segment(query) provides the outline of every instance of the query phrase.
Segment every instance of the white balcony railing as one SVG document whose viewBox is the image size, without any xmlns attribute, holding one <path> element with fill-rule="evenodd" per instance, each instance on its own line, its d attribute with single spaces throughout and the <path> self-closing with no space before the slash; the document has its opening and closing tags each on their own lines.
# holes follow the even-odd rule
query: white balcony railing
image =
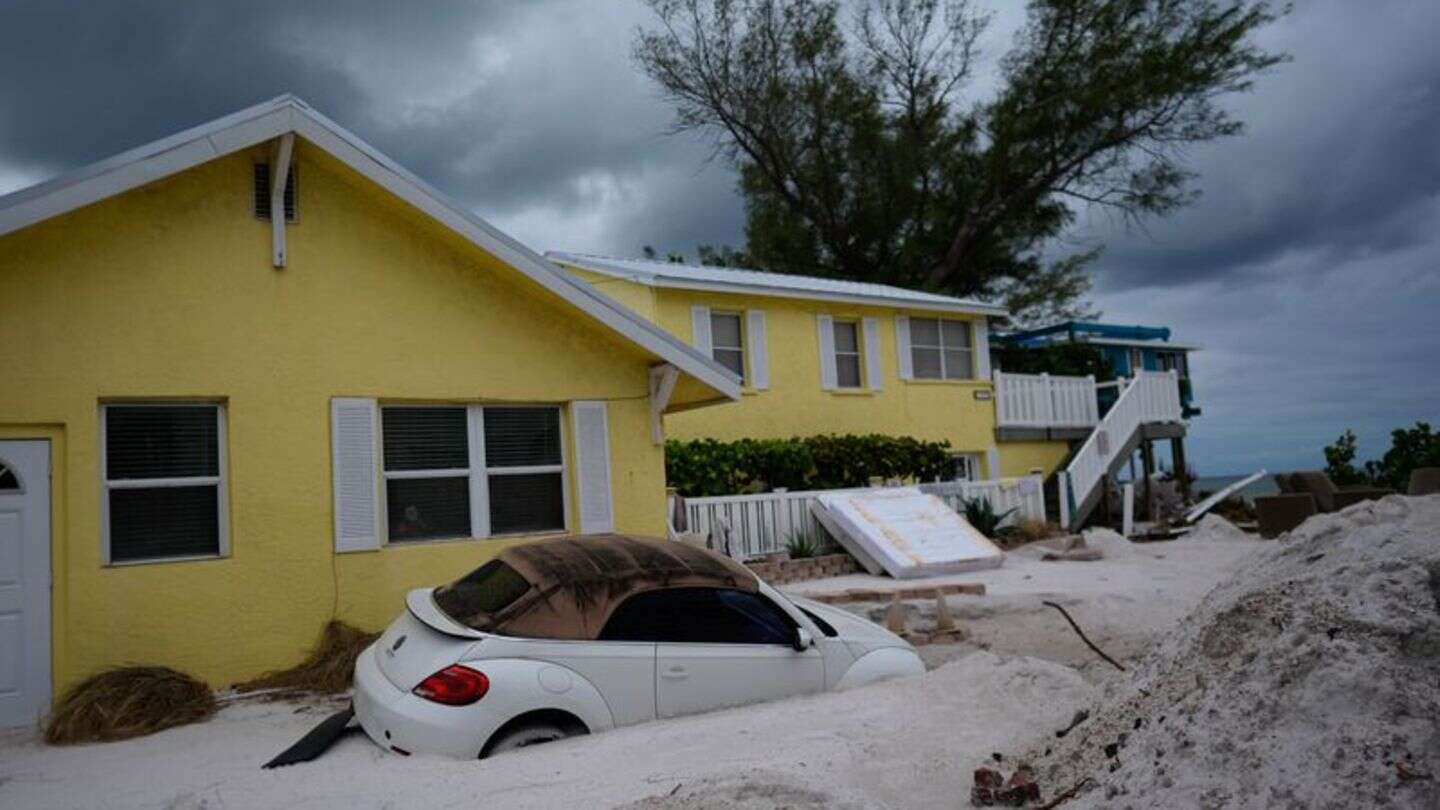
<svg viewBox="0 0 1440 810">
<path fill-rule="evenodd" d="M 1093 427 L 1100 422 L 1094 377 L 1051 376 L 1047 374 L 1021 374 L 998 371 L 994 373 L 997 419 L 997 424 L 1001 427 L 1052 428 L 1058 427 L 1079 428 Z"/>
</svg>

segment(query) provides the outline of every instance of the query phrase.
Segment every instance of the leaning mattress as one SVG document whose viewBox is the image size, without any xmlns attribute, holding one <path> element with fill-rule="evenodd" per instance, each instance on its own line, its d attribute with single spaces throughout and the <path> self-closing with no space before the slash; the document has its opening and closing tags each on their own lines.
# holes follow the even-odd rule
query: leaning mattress
<svg viewBox="0 0 1440 810">
<path fill-rule="evenodd" d="M 839 542 L 873 574 L 884 572 L 895 578 L 911 578 L 993 568 L 1003 564 L 1004 553 L 941 499 L 912 487 L 898 487 L 825 494 L 817 498 L 814 511 Z"/>
</svg>

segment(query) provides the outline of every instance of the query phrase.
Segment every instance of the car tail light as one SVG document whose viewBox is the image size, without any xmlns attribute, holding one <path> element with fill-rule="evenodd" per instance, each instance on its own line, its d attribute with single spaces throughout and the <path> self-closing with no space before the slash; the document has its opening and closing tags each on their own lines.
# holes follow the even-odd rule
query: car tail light
<svg viewBox="0 0 1440 810">
<path fill-rule="evenodd" d="M 413 689 L 414 694 L 425 699 L 442 704 L 456 706 L 469 705 L 479 700 L 488 692 L 489 680 L 486 675 L 478 671 L 459 665 L 452 665 L 428 677 Z"/>
</svg>

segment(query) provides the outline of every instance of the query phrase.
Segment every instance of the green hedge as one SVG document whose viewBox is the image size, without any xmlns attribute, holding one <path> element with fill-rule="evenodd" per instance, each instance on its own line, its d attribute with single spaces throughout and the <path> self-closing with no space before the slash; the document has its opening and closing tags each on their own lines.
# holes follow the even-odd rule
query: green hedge
<svg viewBox="0 0 1440 810">
<path fill-rule="evenodd" d="M 949 442 L 928 442 L 906 437 L 871 435 L 825 435 L 777 440 L 744 439 L 727 443 L 708 439 L 685 441 L 670 440 L 666 444 L 666 483 L 688 497 L 720 496 L 785 488 L 792 490 L 830 489 L 867 486 L 871 477 L 921 481 L 931 481 L 949 474 L 952 464 Z"/>
</svg>

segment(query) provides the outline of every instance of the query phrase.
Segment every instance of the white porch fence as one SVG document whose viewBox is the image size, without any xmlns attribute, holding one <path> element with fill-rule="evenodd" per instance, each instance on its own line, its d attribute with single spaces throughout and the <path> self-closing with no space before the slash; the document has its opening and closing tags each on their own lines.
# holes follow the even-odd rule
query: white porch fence
<svg viewBox="0 0 1440 810">
<path fill-rule="evenodd" d="M 994 374 L 997 422 L 1000 427 L 1092 427 L 1099 422 L 1096 386 L 1093 376 L 1081 377 L 1010 373 L 997 370 Z"/>
<path fill-rule="evenodd" d="M 1143 371 L 1126 383 L 1115 403 L 1075 454 L 1064 472 L 1060 493 L 1060 510 L 1062 526 L 1068 527 L 1070 505 L 1066 490 L 1072 494 L 1076 505 L 1082 504 L 1104 477 L 1115 458 L 1135 432 L 1145 423 L 1180 422 L 1182 417 L 1178 380 L 1174 370 L 1162 372 Z"/>
<path fill-rule="evenodd" d="M 721 537 L 718 530 L 722 523 L 729 528 L 732 556 L 742 559 L 785 550 L 790 539 L 802 536 L 824 547 L 830 545 L 828 534 L 813 517 L 809 506 L 818 496 L 831 493 L 865 491 L 861 489 L 790 492 L 695 498 L 685 499 L 688 531 Z M 920 484 L 921 490 L 937 495 L 958 511 L 963 511 L 962 499 L 988 498 L 997 513 L 1016 508 L 1002 525 L 1026 518 L 1045 520 L 1043 478 L 1037 475 L 986 481 L 964 481 Z"/>
</svg>

